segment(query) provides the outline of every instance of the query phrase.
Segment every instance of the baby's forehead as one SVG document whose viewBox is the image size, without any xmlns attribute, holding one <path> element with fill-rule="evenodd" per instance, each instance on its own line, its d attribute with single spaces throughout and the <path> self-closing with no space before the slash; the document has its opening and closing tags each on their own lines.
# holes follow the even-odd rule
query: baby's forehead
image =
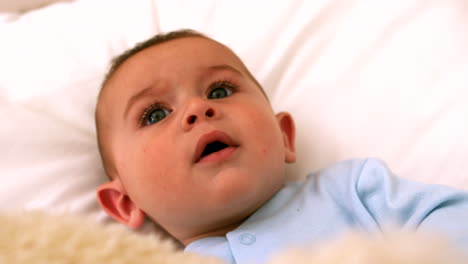
<svg viewBox="0 0 468 264">
<path fill-rule="evenodd" d="M 230 63 L 245 67 L 241 59 L 228 47 L 214 40 L 207 37 L 191 36 L 171 40 L 151 46 L 135 54 L 124 63 L 128 65 L 134 64 L 138 65 L 140 61 L 138 59 L 142 57 L 153 57 L 157 60 L 163 59 L 174 60 L 178 59 L 190 61 L 193 65 L 201 65 L 208 62 L 217 63 L 223 61 L 226 63 Z M 166 66 L 163 61 L 163 66 Z"/>
<path fill-rule="evenodd" d="M 148 61 L 157 68 L 171 69 L 171 63 L 166 63 L 175 60 L 180 60 L 190 67 L 196 68 L 197 67 L 209 69 L 226 69 L 230 66 L 235 70 L 250 77 L 250 73 L 242 61 L 231 49 L 220 43 L 207 37 L 199 36 L 189 36 L 170 40 L 149 46 L 127 57 L 125 61 L 121 62 L 108 76 L 102 87 L 99 100 L 101 100 L 111 90 L 118 89 L 122 81 L 125 82 L 129 75 L 147 75 L 152 73 L 147 70 Z"/>
<path fill-rule="evenodd" d="M 171 70 L 173 67 L 183 65 L 188 68 L 193 69 L 197 68 L 204 69 L 214 69 L 219 66 L 230 66 L 245 74 L 250 75 L 248 70 L 242 61 L 231 49 L 220 43 L 212 39 L 205 37 L 191 36 L 171 40 L 150 46 L 128 57 L 108 78 L 108 82 L 111 83 L 113 79 L 119 79 L 120 82 L 125 75 L 150 74 L 149 68 L 157 72 L 161 70 Z M 171 63 L 175 61 L 181 62 L 178 64 Z M 184 78 L 184 76 L 179 77 Z"/>
</svg>

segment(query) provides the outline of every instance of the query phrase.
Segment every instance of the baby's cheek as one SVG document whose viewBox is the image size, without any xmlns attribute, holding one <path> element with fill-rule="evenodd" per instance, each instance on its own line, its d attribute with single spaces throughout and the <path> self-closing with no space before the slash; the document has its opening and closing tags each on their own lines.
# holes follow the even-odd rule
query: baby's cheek
<svg viewBox="0 0 468 264">
<path fill-rule="evenodd" d="M 258 112 L 258 111 L 254 114 L 252 114 L 252 117 L 247 125 L 250 127 L 250 131 L 252 138 L 256 140 L 256 141 L 261 144 L 260 154 L 267 154 L 270 152 L 275 150 L 278 146 L 282 144 L 282 138 L 281 131 L 277 122 L 276 117 L 272 116 L 272 114 L 268 112 Z"/>
<path fill-rule="evenodd" d="M 145 142 L 138 142 L 132 146 L 127 149 L 128 157 L 128 166 L 134 167 L 133 168 L 134 173 L 139 175 L 134 175 L 134 177 L 139 178 L 143 177 L 146 178 L 150 175 L 149 174 L 155 170 L 161 162 L 159 159 L 163 156 L 159 154 L 157 145 L 152 144 L 149 140 Z"/>
<path fill-rule="evenodd" d="M 139 154 L 147 161 L 151 163 L 152 161 L 155 166 L 154 162 L 158 162 L 163 161 L 166 159 L 166 161 L 170 160 L 169 154 L 170 155 L 173 153 L 169 150 L 172 148 L 169 147 L 167 142 L 172 141 L 170 140 L 166 140 L 166 142 L 165 142 L 161 140 L 152 140 L 150 139 L 145 141 L 141 144 L 142 146 Z"/>
</svg>

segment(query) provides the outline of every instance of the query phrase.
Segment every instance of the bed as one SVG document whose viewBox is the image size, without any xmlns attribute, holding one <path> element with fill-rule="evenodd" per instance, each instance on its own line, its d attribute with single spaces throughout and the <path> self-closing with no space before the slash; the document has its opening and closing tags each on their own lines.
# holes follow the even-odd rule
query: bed
<svg viewBox="0 0 468 264">
<path fill-rule="evenodd" d="M 468 190 L 468 3 L 464 0 L 407 0 L 385 1 L 361 0 L 273 1 L 101 0 L 53 1 L 25 0 L 16 2 L 0 0 L 0 117 L 3 122 L 0 129 L 1 164 L 0 209 L 5 211 L 22 209 L 85 215 L 104 223 L 110 222 L 109 217 L 99 209 L 94 193 L 95 187 L 106 181 L 95 142 L 94 109 L 100 84 L 112 57 L 139 42 L 157 33 L 186 28 L 198 30 L 231 47 L 244 61 L 265 89 L 275 110 L 292 112 L 297 128 L 298 162 L 288 167 L 288 177 L 295 181 L 310 172 L 344 159 L 363 157 L 376 157 L 384 160 L 397 175 L 422 182 L 443 184 Z"/>
</svg>

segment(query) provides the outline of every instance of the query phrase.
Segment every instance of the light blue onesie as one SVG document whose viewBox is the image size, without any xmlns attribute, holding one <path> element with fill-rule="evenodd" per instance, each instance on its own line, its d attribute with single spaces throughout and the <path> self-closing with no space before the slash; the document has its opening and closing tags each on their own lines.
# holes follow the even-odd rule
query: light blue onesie
<svg viewBox="0 0 468 264">
<path fill-rule="evenodd" d="M 184 250 L 212 256 L 217 256 L 229 263 L 263 263 L 280 250 L 296 245 L 303 245 L 321 241 L 341 235 L 346 231 L 353 230 L 372 232 L 381 230 L 389 224 L 397 224 L 404 229 L 415 230 L 425 230 L 444 234 L 468 254 L 468 192 L 454 189 L 445 186 L 422 184 L 395 177 L 381 161 L 374 159 L 352 160 L 339 163 L 329 168 L 308 176 L 305 182 L 290 182 L 237 228 L 222 237 L 209 237 L 192 242 Z"/>
</svg>

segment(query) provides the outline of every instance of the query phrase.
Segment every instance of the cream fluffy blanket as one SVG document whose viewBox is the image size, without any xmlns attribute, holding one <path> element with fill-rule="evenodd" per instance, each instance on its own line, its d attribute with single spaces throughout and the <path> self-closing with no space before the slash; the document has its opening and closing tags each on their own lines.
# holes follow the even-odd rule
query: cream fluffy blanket
<svg viewBox="0 0 468 264">
<path fill-rule="evenodd" d="M 223 262 L 215 259 L 182 252 L 170 241 L 161 239 L 155 236 L 144 236 L 130 231 L 119 225 L 108 225 L 98 224 L 90 220 L 74 216 L 54 216 L 36 212 L 25 212 L 21 213 L 6 213 L 0 214 L 0 263 L 16 264 L 57 263 L 85 263 L 89 264 L 114 263 L 188 264 L 215 264 Z M 442 240 L 430 236 L 396 233 L 397 232 L 377 238 L 373 238 L 360 234 L 350 233 L 338 240 L 325 243 L 318 245 L 286 250 L 273 257 L 269 264 L 300 264 L 304 263 L 325 264 L 391 264 L 401 264 L 405 263 L 418 264 L 443 264 L 447 263 L 456 264 L 468 263 L 468 259 L 464 257 L 457 251 Z"/>
</svg>

